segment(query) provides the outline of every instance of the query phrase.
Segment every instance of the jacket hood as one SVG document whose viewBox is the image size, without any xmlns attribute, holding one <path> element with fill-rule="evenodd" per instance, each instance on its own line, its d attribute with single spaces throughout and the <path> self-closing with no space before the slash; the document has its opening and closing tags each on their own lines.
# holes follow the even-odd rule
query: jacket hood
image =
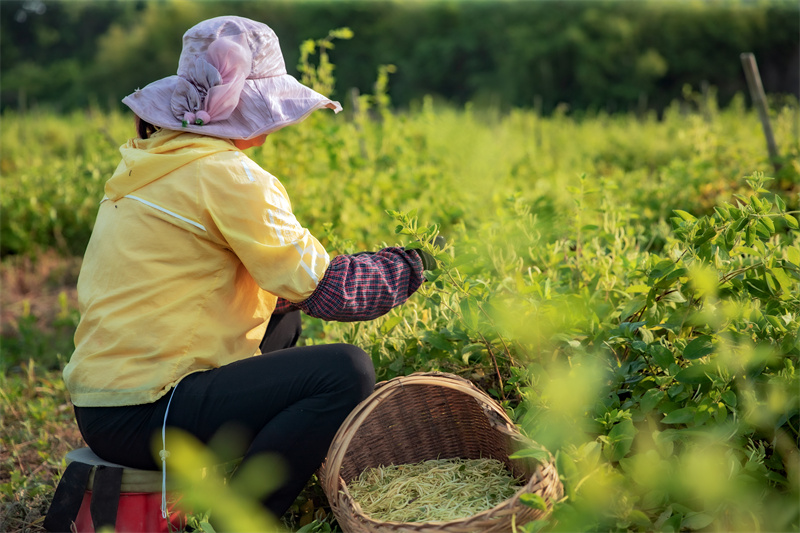
<svg viewBox="0 0 800 533">
<path fill-rule="evenodd" d="M 189 163 L 198 159 L 220 152 L 238 150 L 231 141 L 197 134 L 168 130 L 160 130 L 147 139 L 132 139 L 120 147 L 122 159 L 112 177 L 106 182 L 104 191 L 107 197 L 113 201 L 131 193 Z"/>
</svg>

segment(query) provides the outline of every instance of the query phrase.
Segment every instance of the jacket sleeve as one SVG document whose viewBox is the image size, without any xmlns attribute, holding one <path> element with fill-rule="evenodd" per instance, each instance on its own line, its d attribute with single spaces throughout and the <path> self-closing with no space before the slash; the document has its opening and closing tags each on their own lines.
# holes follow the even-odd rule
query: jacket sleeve
<svg viewBox="0 0 800 533">
<path fill-rule="evenodd" d="M 262 169 L 243 154 L 231 152 L 220 156 L 203 167 L 202 191 L 209 227 L 221 244 L 233 252 L 259 287 L 275 296 L 294 301 L 301 301 L 310 297 L 327 270 L 330 259 L 322 244 L 295 217 L 287 193 L 278 179 Z"/>
<path fill-rule="evenodd" d="M 403 303 L 419 288 L 423 281 L 423 266 L 419 255 L 414 251 L 409 251 L 396 247 L 389 247 L 374 253 L 363 253 L 352 255 L 340 255 L 333 258 L 324 276 L 310 297 L 300 303 L 293 303 L 279 298 L 275 313 L 284 313 L 292 310 L 299 309 L 311 316 L 326 320 L 347 322 L 352 321 L 370 320 L 383 315 L 393 308 Z"/>
</svg>

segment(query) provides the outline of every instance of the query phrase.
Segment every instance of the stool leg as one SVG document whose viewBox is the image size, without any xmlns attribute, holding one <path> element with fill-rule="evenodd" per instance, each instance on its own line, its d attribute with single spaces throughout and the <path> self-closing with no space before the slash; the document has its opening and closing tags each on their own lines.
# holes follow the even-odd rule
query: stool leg
<svg viewBox="0 0 800 533">
<path fill-rule="evenodd" d="M 93 524 L 95 531 L 99 531 L 103 527 L 109 526 L 115 529 L 119 501 L 123 468 L 114 467 L 110 467 L 103 465 L 97 465 L 95 472 L 90 509 Z"/>
<path fill-rule="evenodd" d="M 54 496 L 43 523 L 45 530 L 51 532 L 57 532 L 70 531 L 70 527 L 77 517 L 88 483 L 92 465 L 77 462 L 73 462 L 68 465 L 56 489 Z"/>
</svg>

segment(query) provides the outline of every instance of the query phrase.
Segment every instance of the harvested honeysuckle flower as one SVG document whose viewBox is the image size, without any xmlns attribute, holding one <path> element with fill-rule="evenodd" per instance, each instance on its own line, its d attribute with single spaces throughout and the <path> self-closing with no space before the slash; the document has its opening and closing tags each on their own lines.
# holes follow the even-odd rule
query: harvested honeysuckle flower
<svg viewBox="0 0 800 533">
<path fill-rule="evenodd" d="M 351 496 L 360 505 L 363 512 L 375 520 L 403 522 L 421 522 L 450 521 L 469 517 L 492 508 L 513 496 L 523 484 L 522 480 L 514 478 L 502 462 L 494 459 L 457 459 L 429 460 L 414 464 L 393 465 L 367 469 L 356 479 L 347 484 Z"/>
</svg>

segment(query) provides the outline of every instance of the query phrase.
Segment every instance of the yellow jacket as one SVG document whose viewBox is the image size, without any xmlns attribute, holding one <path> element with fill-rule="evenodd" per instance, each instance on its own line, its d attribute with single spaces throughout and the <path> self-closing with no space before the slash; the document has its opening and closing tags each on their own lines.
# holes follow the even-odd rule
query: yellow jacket
<svg viewBox="0 0 800 533">
<path fill-rule="evenodd" d="M 278 296 L 297 303 L 310 297 L 331 261 L 323 247 L 294 217 L 286 191 L 279 181 L 235 148 L 232 142 L 200 135 L 163 130 L 146 140 L 134 139 L 121 147 L 122 161 L 108 182 L 78 280 L 80 322 L 75 335 L 76 349 L 63 373 L 72 400 L 76 406 L 120 406 L 154 402 L 189 373 L 217 367 L 256 354 Z"/>
</svg>

